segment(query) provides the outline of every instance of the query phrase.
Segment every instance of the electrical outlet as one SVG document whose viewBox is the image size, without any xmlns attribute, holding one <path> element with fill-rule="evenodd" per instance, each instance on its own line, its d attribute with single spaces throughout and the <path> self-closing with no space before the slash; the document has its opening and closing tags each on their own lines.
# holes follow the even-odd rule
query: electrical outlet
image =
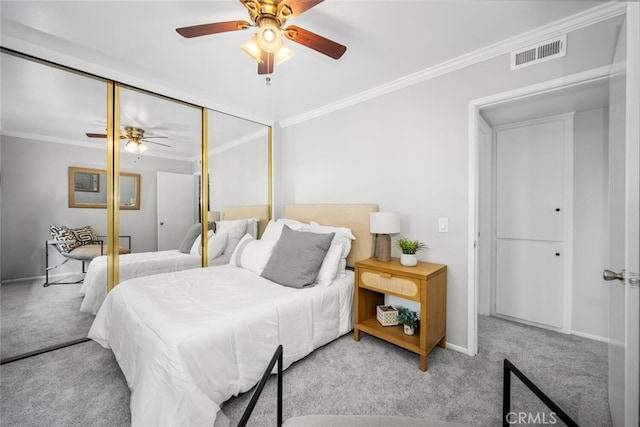
<svg viewBox="0 0 640 427">
<path fill-rule="evenodd" d="M 444 233 L 448 232 L 448 218 L 439 218 L 438 221 L 438 231 Z"/>
</svg>

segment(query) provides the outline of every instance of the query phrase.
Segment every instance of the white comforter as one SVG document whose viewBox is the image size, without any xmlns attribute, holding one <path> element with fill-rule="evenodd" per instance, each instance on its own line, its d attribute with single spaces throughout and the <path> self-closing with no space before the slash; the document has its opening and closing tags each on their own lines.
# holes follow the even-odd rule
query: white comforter
<svg viewBox="0 0 640 427">
<path fill-rule="evenodd" d="M 348 271 L 348 277 L 329 286 L 295 289 L 281 286 L 241 268 L 228 265 L 143 277 L 122 283 L 109 293 L 90 330 L 89 337 L 113 351 L 132 391 L 131 398 L 132 425 L 139 426 L 212 426 L 221 404 L 230 397 L 248 390 L 257 383 L 278 344 L 282 344 L 284 351 L 284 368 L 351 329 L 352 323 L 353 273 Z"/>
<path fill-rule="evenodd" d="M 200 255 L 185 254 L 177 250 L 164 250 L 166 251 L 136 253 L 119 256 L 119 281 L 122 282 L 129 279 L 155 274 L 198 268 L 202 265 Z M 96 315 L 107 294 L 107 256 L 100 256 L 92 260 L 89 266 L 80 290 L 84 297 L 80 307 L 80 311 Z M 220 265 L 228 262 L 229 256 L 223 256 L 210 261 L 210 265 Z"/>
</svg>

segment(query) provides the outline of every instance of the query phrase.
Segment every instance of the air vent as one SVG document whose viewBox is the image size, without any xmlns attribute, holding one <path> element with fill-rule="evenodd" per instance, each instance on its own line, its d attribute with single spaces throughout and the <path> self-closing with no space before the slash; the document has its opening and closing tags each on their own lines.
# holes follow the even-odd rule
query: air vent
<svg viewBox="0 0 640 427">
<path fill-rule="evenodd" d="M 566 55 L 566 34 L 552 39 L 515 51 L 511 53 L 511 71 L 515 70 L 557 58 L 562 57 Z"/>
</svg>

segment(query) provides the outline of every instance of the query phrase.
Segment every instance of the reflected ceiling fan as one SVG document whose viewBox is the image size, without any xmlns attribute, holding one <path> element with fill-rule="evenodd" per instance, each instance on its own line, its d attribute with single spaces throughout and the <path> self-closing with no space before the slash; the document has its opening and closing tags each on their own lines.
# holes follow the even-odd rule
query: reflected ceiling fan
<svg viewBox="0 0 640 427">
<path fill-rule="evenodd" d="M 149 140 L 152 138 L 168 138 L 165 136 L 152 136 L 144 137 L 144 130 L 140 128 L 130 126 L 126 126 L 119 137 L 122 139 L 129 139 L 125 145 L 125 150 L 135 153 L 144 153 L 149 148 L 143 143 L 146 142 L 168 147 L 172 147 L 169 145 Z M 108 134 L 94 133 L 86 133 L 86 136 L 90 138 L 106 138 Z"/>
<path fill-rule="evenodd" d="M 334 59 L 339 59 L 345 52 L 347 47 L 297 26 L 291 25 L 285 28 L 287 20 L 301 14 L 322 2 L 324 0 L 239 0 L 247 8 L 252 23 L 243 20 L 212 23 L 179 28 L 175 30 L 185 38 L 190 38 L 257 27 L 259 29 L 246 44 L 242 46 L 242 50 L 258 62 L 258 74 L 271 74 L 275 64 L 279 64 L 292 57 L 294 53 L 283 43 L 283 37 L 317 51 Z"/>
</svg>

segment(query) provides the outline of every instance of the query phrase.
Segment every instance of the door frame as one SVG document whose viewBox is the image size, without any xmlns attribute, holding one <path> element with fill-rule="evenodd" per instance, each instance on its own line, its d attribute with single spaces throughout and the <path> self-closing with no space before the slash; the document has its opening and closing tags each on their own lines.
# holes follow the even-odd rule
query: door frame
<svg viewBox="0 0 640 427">
<path fill-rule="evenodd" d="M 585 84 L 608 78 L 610 73 L 610 66 L 606 65 L 586 71 L 550 80 L 481 98 L 470 100 L 468 106 L 468 139 L 469 143 L 468 158 L 469 175 L 468 190 L 468 260 L 467 331 L 467 355 L 475 356 L 478 351 L 478 327 L 477 323 L 478 307 L 478 284 L 476 271 L 476 249 L 478 245 L 479 181 L 479 155 L 481 136 L 480 124 L 481 120 L 480 113 L 481 109 L 546 93 L 550 93 L 568 88 Z"/>
</svg>

